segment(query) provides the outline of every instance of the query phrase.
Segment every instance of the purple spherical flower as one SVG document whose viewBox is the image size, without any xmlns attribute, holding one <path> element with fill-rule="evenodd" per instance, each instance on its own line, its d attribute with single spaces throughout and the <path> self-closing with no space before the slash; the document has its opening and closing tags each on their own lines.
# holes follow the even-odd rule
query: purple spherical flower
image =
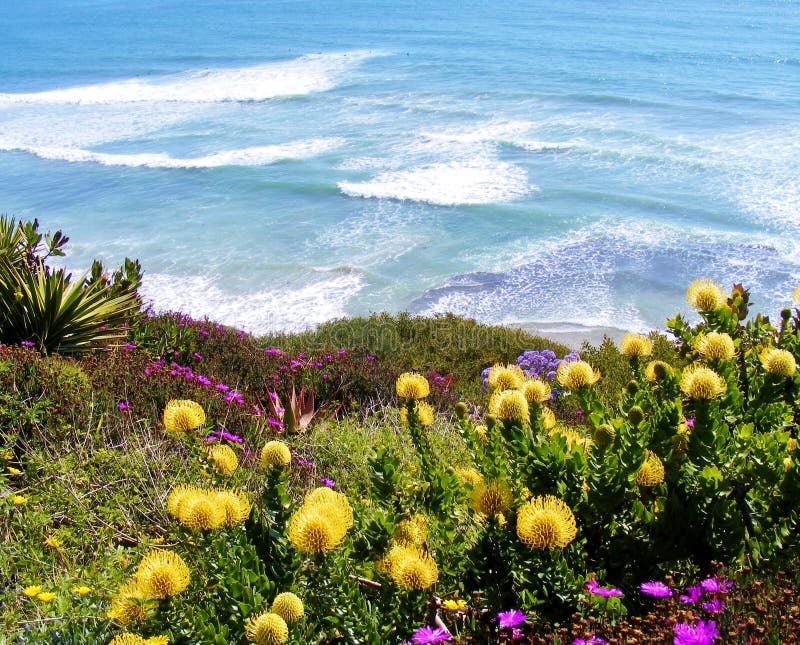
<svg viewBox="0 0 800 645">
<path fill-rule="evenodd" d="M 673 645 L 710 645 L 715 639 L 717 635 L 717 629 L 714 621 L 699 621 L 695 627 L 685 623 L 679 623 L 674 625 L 674 636 Z"/>
<path fill-rule="evenodd" d="M 517 609 L 513 609 L 508 611 L 498 613 L 496 617 L 500 626 L 504 628 L 513 628 L 525 622 L 527 617 L 525 613 Z"/>
<path fill-rule="evenodd" d="M 665 583 L 658 581 L 648 581 L 640 584 L 640 591 L 644 594 L 656 597 L 671 597 L 673 594 L 672 590 Z"/>
<path fill-rule="evenodd" d="M 424 626 L 415 632 L 410 641 L 419 645 L 425 645 L 448 641 L 451 641 L 451 636 L 447 630 L 439 627 L 434 627 Z"/>
</svg>

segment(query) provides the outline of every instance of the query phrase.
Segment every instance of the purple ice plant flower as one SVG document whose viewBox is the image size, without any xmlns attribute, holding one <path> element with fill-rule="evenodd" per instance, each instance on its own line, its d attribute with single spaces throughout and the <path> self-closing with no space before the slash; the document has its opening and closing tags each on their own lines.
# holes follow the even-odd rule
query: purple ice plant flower
<svg viewBox="0 0 800 645">
<path fill-rule="evenodd" d="M 703 595 L 704 591 L 703 587 L 700 585 L 694 585 L 687 588 L 686 593 L 679 596 L 679 598 L 683 604 L 692 604 L 696 603 L 700 600 Z"/>
<path fill-rule="evenodd" d="M 642 593 L 650 596 L 659 598 L 664 597 L 671 597 L 673 593 L 669 586 L 659 581 L 648 581 L 640 584 L 640 590 Z"/>
<path fill-rule="evenodd" d="M 719 598 L 714 598 L 704 602 L 700 605 L 707 611 L 711 613 L 720 613 L 725 610 L 726 604 L 724 601 Z"/>
<path fill-rule="evenodd" d="M 327 487 L 332 489 L 335 488 L 335 481 L 329 478 L 324 477 L 319 479 L 320 483 Z"/>
<path fill-rule="evenodd" d="M 310 468 L 314 468 L 315 466 L 314 462 L 312 461 L 307 460 L 299 458 L 299 459 L 294 460 L 297 465 L 306 467 Z"/>
<path fill-rule="evenodd" d="M 516 609 L 513 609 L 508 611 L 498 613 L 496 617 L 500 627 L 505 628 L 513 628 L 525 622 L 527 618 L 526 614 L 520 610 Z"/>
<path fill-rule="evenodd" d="M 597 581 L 592 577 L 584 586 L 584 589 L 588 591 L 592 594 L 606 598 L 613 597 L 620 597 L 624 594 L 621 589 L 613 587 L 601 587 Z"/>
<path fill-rule="evenodd" d="M 701 581 L 700 585 L 705 592 L 712 593 L 726 593 L 730 591 L 734 585 L 733 581 L 726 579 L 708 578 Z"/>
<path fill-rule="evenodd" d="M 117 406 L 119 410 L 123 410 L 121 411 L 127 410 L 131 408 L 131 405 L 129 401 L 125 400 L 118 402 Z"/>
<path fill-rule="evenodd" d="M 714 621 L 699 621 L 696 626 L 692 626 L 686 623 L 679 623 L 674 625 L 674 636 L 673 645 L 711 645 L 717 636 L 718 632 Z"/>
<path fill-rule="evenodd" d="M 284 352 L 281 350 L 277 348 L 269 348 L 264 350 L 264 354 L 271 356 L 283 356 Z"/>
<path fill-rule="evenodd" d="M 440 627 L 436 627 L 424 626 L 416 631 L 412 636 L 411 641 L 412 642 L 418 645 L 429 645 L 447 641 L 451 641 L 451 635 L 447 630 Z"/>
<path fill-rule="evenodd" d="M 686 426 L 691 429 L 692 428 L 694 427 L 695 423 L 695 418 L 693 417 L 686 419 Z"/>
<path fill-rule="evenodd" d="M 588 639 L 577 639 L 572 642 L 571 645 L 607 645 L 607 641 L 599 637 L 593 635 Z"/>
<path fill-rule="evenodd" d="M 27 348 L 31 348 L 35 347 L 35 343 L 31 341 L 25 340 L 24 340 L 20 342 L 20 345 Z"/>
</svg>

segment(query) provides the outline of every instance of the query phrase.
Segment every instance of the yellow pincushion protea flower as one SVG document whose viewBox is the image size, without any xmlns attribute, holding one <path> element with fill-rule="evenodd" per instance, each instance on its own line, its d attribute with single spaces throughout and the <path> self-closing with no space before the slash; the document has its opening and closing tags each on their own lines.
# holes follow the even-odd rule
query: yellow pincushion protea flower
<svg viewBox="0 0 800 645">
<path fill-rule="evenodd" d="M 202 491 L 195 486 L 189 485 L 178 485 L 171 490 L 167 498 L 167 509 L 169 514 L 176 518 L 180 516 L 180 511 L 183 504 L 189 499 Z"/>
<path fill-rule="evenodd" d="M 455 475 L 461 480 L 472 486 L 474 486 L 484 481 L 483 476 L 473 467 L 458 466 L 454 470 Z"/>
<path fill-rule="evenodd" d="M 232 447 L 225 445 L 214 445 L 207 450 L 207 456 L 213 462 L 216 469 L 223 475 L 227 476 L 234 473 L 239 464 L 238 458 Z"/>
<path fill-rule="evenodd" d="M 551 388 L 550 384 L 539 379 L 530 379 L 525 381 L 522 387 L 522 391 L 526 399 L 530 403 L 543 403 L 551 398 Z"/>
<path fill-rule="evenodd" d="M 541 412 L 542 422 L 542 426 L 544 430 L 548 431 L 555 427 L 556 423 L 556 418 L 554 413 L 550 408 L 542 407 Z"/>
<path fill-rule="evenodd" d="M 575 390 L 595 384 L 600 379 L 600 374 L 593 369 L 592 366 L 584 361 L 579 360 L 575 361 L 563 361 L 558 365 L 556 376 L 558 382 L 564 387 L 570 390 Z"/>
<path fill-rule="evenodd" d="M 322 553 L 332 550 L 337 547 L 344 541 L 348 528 L 347 518 L 342 516 L 335 504 L 328 503 L 309 506 L 305 504 L 295 511 L 289 521 L 288 532 L 289 541 L 296 549 L 304 553 Z"/>
<path fill-rule="evenodd" d="M 793 355 L 789 351 L 771 347 L 769 347 L 762 352 L 759 357 L 763 367 L 767 373 L 779 377 L 787 378 L 793 376 L 796 371 L 796 361 Z"/>
<path fill-rule="evenodd" d="M 167 636 L 163 635 L 158 635 L 160 636 L 155 636 L 148 638 L 144 641 L 145 645 L 169 645 L 169 640 Z"/>
<path fill-rule="evenodd" d="M 657 360 L 649 362 L 645 368 L 645 377 L 649 383 L 653 383 L 664 380 L 673 373 L 672 367 L 664 361 Z"/>
<path fill-rule="evenodd" d="M 664 480 L 665 472 L 664 465 L 658 456 L 654 452 L 645 449 L 645 459 L 637 474 L 636 482 L 638 486 L 647 487 L 652 487 L 657 485 Z"/>
<path fill-rule="evenodd" d="M 684 394 L 690 398 L 702 400 L 710 400 L 722 396 L 727 390 L 727 385 L 724 378 L 709 368 L 698 365 L 692 365 L 683 370 L 680 381 L 680 387 Z"/>
<path fill-rule="evenodd" d="M 274 440 L 266 443 L 262 449 L 260 457 L 262 465 L 267 468 L 274 467 L 287 468 L 291 461 L 291 453 L 289 447 L 281 441 Z"/>
<path fill-rule="evenodd" d="M 165 428 L 168 432 L 182 433 L 197 429 L 205 423 L 206 417 L 204 410 L 199 404 L 191 400 L 181 400 L 173 399 L 168 402 L 163 413 L 163 421 Z"/>
<path fill-rule="evenodd" d="M 295 594 L 291 592 L 283 592 L 276 596 L 271 606 L 270 611 L 282 617 L 287 624 L 293 623 L 301 619 L 304 615 L 304 606 L 301 599 Z"/>
<path fill-rule="evenodd" d="M 622 354 L 633 357 L 643 358 L 652 355 L 653 345 L 647 336 L 641 334 L 627 333 L 622 338 L 620 342 L 620 350 Z"/>
<path fill-rule="evenodd" d="M 509 390 L 521 388 L 526 378 L 524 373 L 518 365 L 514 364 L 505 365 L 497 364 L 490 369 L 487 378 L 487 383 L 489 388 L 493 390 Z"/>
<path fill-rule="evenodd" d="M 416 514 L 413 518 L 402 520 L 395 530 L 393 537 L 394 542 L 404 545 L 420 547 L 427 539 L 427 531 L 425 527 L 426 522 L 424 517 Z"/>
<path fill-rule="evenodd" d="M 734 342 L 731 336 L 727 333 L 709 332 L 709 333 L 700 335 L 695 342 L 695 348 L 702 357 L 708 360 L 725 361 L 730 360 L 735 356 L 736 352 Z"/>
<path fill-rule="evenodd" d="M 438 580 L 438 568 L 434 560 L 426 553 L 415 547 L 395 544 L 389 551 L 381 564 L 381 570 L 389 575 L 398 587 L 409 590 L 421 590 L 433 586 Z"/>
<path fill-rule="evenodd" d="M 421 401 L 416 401 L 414 404 L 414 409 L 419 423 L 422 427 L 426 427 L 432 425 L 434 421 L 434 412 L 432 407 L 427 402 Z M 403 425 L 408 425 L 408 409 L 404 406 L 399 410 L 400 419 Z"/>
<path fill-rule="evenodd" d="M 126 632 L 116 635 L 109 643 L 109 645 L 145 645 L 146 641 L 142 636 Z"/>
<path fill-rule="evenodd" d="M 143 623 L 155 613 L 157 606 L 154 600 L 149 597 L 136 583 L 132 582 L 122 585 L 115 596 L 111 597 L 107 618 L 119 624 L 126 625 Z"/>
<path fill-rule="evenodd" d="M 245 627 L 245 633 L 248 641 L 257 645 L 282 645 L 288 641 L 289 635 L 288 627 L 285 620 L 276 613 L 270 611 L 266 611 L 254 616 L 250 616 L 246 622 Z"/>
<path fill-rule="evenodd" d="M 471 496 L 471 506 L 474 511 L 490 517 L 508 510 L 511 506 L 513 502 L 513 497 L 511 491 L 506 482 L 499 480 L 491 480 L 486 482 L 482 482 L 474 486 Z"/>
<path fill-rule="evenodd" d="M 348 499 L 344 494 L 335 491 L 323 485 L 308 492 L 305 497 L 303 506 L 310 508 L 331 507 L 331 512 L 338 516 L 340 522 L 348 529 L 353 526 L 353 511 Z"/>
<path fill-rule="evenodd" d="M 557 434 L 565 438 L 569 450 L 575 447 L 583 449 L 589 448 L 593 441 L 588 437 L 581 434 L 574 429 L 562 426 L 557 426 L 551 429 L 548 435 L 551 437 Z"/>
<path fill-rule="evenodd" d="M 198 491 L 194 496 L 190 497 L 181 503 L 178 519 L 184 526 L 194 530 L 207 531 L 221 528 L 226 523 L 226 509 L 207 491 Z"/>
<path fill-rule="evenodd" d="M 537 549 L 550 548 L 563 548 L 573 541 L 577 532 L 574 514 L 564 501 L 552 496 L 548 495 L 534 497 L 519 510 L 517 520 L 517 535 L 522 542 L 531 548 Z"/>
<path fill-rule="evenodd" d="M 691 282 L 686 293 L 686 299 L 689 305 L 700 311 L 714 311 L 722 307 L 726 304 L 727 298 L 722 288 L 718 283 L 706 278 L 700 278 Z"/>
<path fill-rule="evenodd" d="M 251 509 L 250 503 L 245 493 L 241 490 L 219 490 L 212 493 L 213 500 L 223 509 L 225 515 L 224 526 L 235 526 L 245 521 L 249 516 Z"/>
<path fill-rule="evenodd" d="M 180 556 L 174 552 L 155 550 L 146 554 L 140 563 L 134 575 L 134 582 L 148 597 L 156 599 L 164 599 L 178 594 L 185 590 L 190 581 L 190 573 L 188 567 Z"/>
<path fill-rule="evenodd" d="M 520 390 L 497 390 L 490 399 L 489 404 L 489 413 L 501 420 L 526 424 L 530 422 L 530 413 L 528 401 Z"/>
<path fill-rule="evenodd" d="M 430 392 L 430 386 L 426 378 L 420 374 L 416 373 L 407 372 L 402 374 L 397 378 L 396 385 L 396 392 L 399 398 L 407 400 L 418 400 L 427 397 Z"/>
</svg>

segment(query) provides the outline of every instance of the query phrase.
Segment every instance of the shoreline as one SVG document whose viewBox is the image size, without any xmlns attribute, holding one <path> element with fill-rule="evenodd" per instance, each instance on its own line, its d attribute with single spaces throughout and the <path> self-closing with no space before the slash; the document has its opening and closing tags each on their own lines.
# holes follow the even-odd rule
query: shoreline
<svg viewBox="0 0 800 645">
<path fill-rule="evenodd" d="M 579 351 L 582 345 L 586 342 L 593 346 L 599 346 L 606 336 L 618 345 L 621 338 L 632 330 L 606 326 L 590 326 L 567 322 L 540 322 L 532 321 L 508 326 L 521 329 L 526 332 L 563 344 L 574 350 Z"/>
</svg>

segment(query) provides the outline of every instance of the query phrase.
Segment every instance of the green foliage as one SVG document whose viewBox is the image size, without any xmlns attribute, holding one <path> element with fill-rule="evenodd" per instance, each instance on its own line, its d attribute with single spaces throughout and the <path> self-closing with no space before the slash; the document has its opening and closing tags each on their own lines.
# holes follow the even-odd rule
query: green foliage
<svg viewBox="0 0 800 645">
<path fill-rule="evenodd" d="M 408 313 L 392 314 L 382 313 L 369 316 L 336 320 L 322 324 L 312 331 L 299 334 L 267 336 L 261 340 L 265 345 L 278 347 L 290 353 L 335 351 L 340 348 L 361 350 L 392 366 L 391 385 L 396 376 L 405 371 L 426 372 L 430 370 L 455 376 L 455 389 L 463 398 L 474 400 L 478 398 L 481 384 L 479 376 L 482 369 L 497 362 L 513 362 L 523 350 L 550 348 L 562 355 L 570 351 L 566 346 L 530 334 L 521 329 L 485 325 L 450 314 L 434 317 L 412 316 Z"/>
<path fill-rule="evenodd" d="M 120 340 L 125 334 L 125 326 L 137 313 L 141 303 L 137 293 L 141 280 L 141 270 L 138 263 L 127 259 L 122 267 L 110 278 L 105 273 L 101 263 L 95 261 L 91 273 L 76 280 L 63 269 L 53 270 L 44 263 L 49 256 L 63 255 L 62 248 L 68 239 L 59 231 L 51 237 L 49 233 L 44 236 L 45 244 L 43 250 L 37 221 L 24 223 L 0 216 L 0 338 L 2 342 L 16 344 L 24 341 L 32 343 L 41 351 L 77 354 Z"/>
</svg>

